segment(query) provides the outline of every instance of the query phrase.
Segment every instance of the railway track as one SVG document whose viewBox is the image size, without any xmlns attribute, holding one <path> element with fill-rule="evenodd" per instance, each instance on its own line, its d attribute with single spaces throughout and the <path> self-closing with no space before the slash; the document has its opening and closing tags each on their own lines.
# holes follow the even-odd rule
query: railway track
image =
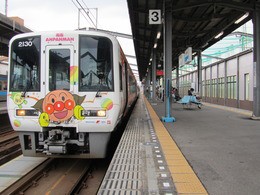
<svg viewBox="0 0 260 195">
<path fill-rule="evenodd" d="M 96 194 L 103 179 L 112 157 L 114 149 L 113 148 L 117 145 L 115 140 L 119 140 L 121 134 L 118 138 L 116 135 L 114 139 L 115 145 L 110 148 L 110 155 L 105 159 L 96 160 L 86 159 L 72 159 L 50 158 L 27 174 L 19 180 L 13 185 L 6 189 L 0 194 L 44 194 L 49 194 L 47 195 L 56 194 Z M 21 150 L 19 140 L 16 132 L 12 129 L 10 125 L 0 125 L 0 165 L 11 160 L 21 154 Z"/>
<path fill-rule="evenodd" d="M 104 176 L 108 165 L 108 163 L 103 160 L 96 161 L 87 159 L 52 159 L 47 160 L 13 185 L 1 193 L 4 195 L 7 194 L 25 194 L 29 195 L 34 194 L 45 194 L 49 195 L 60 194 L 96 194 Z"/>
<path fill-rule="evenodd" d="M 10 124 L 7 124 L 0 127 L 0 165 L 1 165 L 18 156 L 22 154 L 21 148 L 20 145 L 19 138 L 16 132 L 11 128 Z"/>
</svg>

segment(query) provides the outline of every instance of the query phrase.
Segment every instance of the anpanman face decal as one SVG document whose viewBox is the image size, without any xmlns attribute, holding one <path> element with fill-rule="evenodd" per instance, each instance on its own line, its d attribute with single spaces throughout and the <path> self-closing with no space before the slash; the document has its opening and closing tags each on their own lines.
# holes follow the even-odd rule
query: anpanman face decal
<svg viewBox="0 0 260 195">
<path fill-rule="evenodd" d="M 81 116 L 80 111 L 84 109 L 82 107 L 80 104 L 84 101 L 85 97 L 85 96 L 81 97 L 77 95 L 73 94 L 73 96 L 70 92 L 63 90 L 56 90 L 48 93 L 45 98 L 38 101 L 33 107 L 41 112 L 41 114 L 39 118 L 39 122 L 42 127 L 44 127 L 48 126 L 50 122 L 59 123 L 69 121 L 73 116 L 77 119 L 79 120 L 83 120 L 85 118 Z"/>
<path fill-rule="evenodd" d="M 68 92 L 63 90 L 57 90 L 51 92 L 44 98 L 42 106 L 42 110 L 48 114 L 51 121 L 58 121 L 62 122 L 67 120 L 71 118 L 73 115 L 73 109 L 75 106 L 75 101 L 71 93 Z"/>
</svg>

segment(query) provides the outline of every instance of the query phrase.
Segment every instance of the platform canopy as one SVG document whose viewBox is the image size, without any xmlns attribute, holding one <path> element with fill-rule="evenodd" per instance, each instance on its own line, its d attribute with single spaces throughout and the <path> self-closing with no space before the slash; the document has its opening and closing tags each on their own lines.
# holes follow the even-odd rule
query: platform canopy
<svg viewBox="0 0 260 195">
<path fill-rule="evenodd" d="M 31 32 L 31 30 L 20 24 L 16 21 L 12 19 L 7 17 L 4 15 L 0 13 L 0 55 L 7 56 L 8 56 L 8 45 L 11 38 L 15 35 L 26 32 Z"/>
<path fill-rule="evenodd" d="M 171 6 L 172 18 L 172 68 L 174 69 L 178 64 L 178 56 L 185 51 L 188 47 L 192 47 L 193 52 L 205 50 L 236 29 L 251 19 L 256 8 L 259 3 L 259 0 L 178 0 L 127 0 L 133 37 L 135 50 L 136 54 L 139 74 L 141 80 L 145 77 L 154 45 L 157 41 L 156 55 L 158 60 L 163 60 L 163 31 L 162 24 L 149 24 L 149 10 L 161 10 L 162 20 L 163 22 L 164 12 L 164 2 L 166 5 L 166 11 Z M 247 16 L 242 21 L 238 21 L 243 15 Z M 157 40 L 157 36 L 158 32 L 161 32 L 161 37 Z"/>
</svg>

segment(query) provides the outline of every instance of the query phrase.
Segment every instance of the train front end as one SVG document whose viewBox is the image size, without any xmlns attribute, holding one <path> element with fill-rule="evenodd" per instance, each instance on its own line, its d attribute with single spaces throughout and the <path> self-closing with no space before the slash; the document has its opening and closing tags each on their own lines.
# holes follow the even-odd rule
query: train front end
<svg viewBox="0 0 260 195">
<path fill-rule="evenodd" d="M 14 130 L 18 132 L 23 153 L 26 156 L 44 156 L 59 157 L 82 158 L 105 158 L 111 133 L 119 121 L 123 111 L 122 102 L 122 95 L 120 92 L 120 87 L 113 83 L 119 83 L 118 68 L 119 55 L 117 42 L 112 37 L 93 32 L 77 32 L 47 33 L 30 33 L 16 36 L 10 42 L 10 61 L 7 105 L 9 117 Z"/>
</svg>

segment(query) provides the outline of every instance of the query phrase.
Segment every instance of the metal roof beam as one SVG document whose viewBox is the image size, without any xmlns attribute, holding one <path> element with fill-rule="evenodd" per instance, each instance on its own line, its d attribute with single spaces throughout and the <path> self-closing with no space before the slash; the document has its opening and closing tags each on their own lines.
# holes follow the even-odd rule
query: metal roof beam
<svg viewBox="0 0 260 195">
<path fill-rule="evenodd" d="M 132 58 L 136 59 L 136 56 L 130 55 L 125 54 L 126 57 Z"/>
<path fill-rule="evenodd" d="M 173 12 L 177 11 L 181 11 L 187 9 L 188 9 L 205 6 L 219 6 L 231 8 L 238 10 L 245 11 L 253 11 L 254 9 L 254 4 L 248 4 L 240 2 L 238 3 L 234 1 L 230 1 L 222 0 L 221 2 L 221 0 L 209 2 L 208 0 L 203 0 L 205 1 L 198 1 L 195 3 L 187 3 L 176 6 L 173 6 L 172 12 L 173 10 Z"/>
<path fill-rule="evenodd" d="M 124 38 L 133 39 L 133 36 L 128 34 L 122 33 L 111 31 L 99 29 L 91 28 L 88 29 L 92 30 L 102 32 L 110 34 L 114 36 L 120 37 Z"/>
</svg>

